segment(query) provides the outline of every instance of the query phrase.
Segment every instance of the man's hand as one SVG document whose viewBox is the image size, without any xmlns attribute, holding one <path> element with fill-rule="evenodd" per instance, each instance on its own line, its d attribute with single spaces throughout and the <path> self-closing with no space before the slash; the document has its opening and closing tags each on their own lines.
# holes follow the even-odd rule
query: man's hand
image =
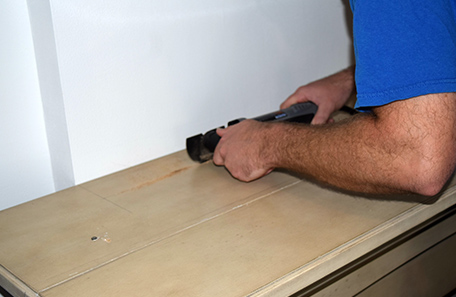
<svg viewBox="0 0 456 297">
<path fill-rule="evenodd" d="M 273 127 L 267 123 L 263 123 L 252 120 L 246 120 L 225 129 L 217 129 L 217 133 L 221 138 L 215 150 L 213 157 L 213 162 L 217 165 L 224 165 L 232 176 L 242 181 L 248 182 L 257 179 L 266 175 L 274 169 L 272 165 L 274 157 L 268 140 Z"/>
<path fill-rule="evenodd" d="M 355 88 L 354 79 L 354 65 L 348 68 L 330 76 L 316 81 L 300 87 L 286 100 L 281 105 L 281 110 L 294 104 L 309 101 L 311 101 L 318 105 L 318 110 L 312 121 L 312 124 L 323 124 L 328 122 L 332 113 L 342 107 L 350 97 Z"/>
</svg>

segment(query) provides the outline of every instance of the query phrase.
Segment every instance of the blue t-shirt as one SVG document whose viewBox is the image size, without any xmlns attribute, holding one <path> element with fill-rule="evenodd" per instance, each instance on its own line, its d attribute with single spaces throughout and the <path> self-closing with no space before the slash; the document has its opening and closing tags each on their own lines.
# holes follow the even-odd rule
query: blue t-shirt
<svg viewBox="0 0 456 297">
<path fill-rule="evenodd" d="M 357 90 L 357 100 L 356 109 L 367 110 L 372 107 L 384 105 L 394 101 L 433 93 L 456 92 L 456 0 L 349 0 L 353 13 L 353 27 L 356 64 L 355 78 Z"/>
</svg>

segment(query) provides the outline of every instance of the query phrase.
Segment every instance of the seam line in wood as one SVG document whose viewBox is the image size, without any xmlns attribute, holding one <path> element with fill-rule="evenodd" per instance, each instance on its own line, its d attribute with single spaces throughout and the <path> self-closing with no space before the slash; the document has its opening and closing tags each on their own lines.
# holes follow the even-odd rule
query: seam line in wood
<svg viewBox="0 0 456 297">
<path fill-rule="evenodd" d="M 303 180 L 298 180 L 286 185 L 281 187 L 251 200 L 238 205 L 231 208 L 222 212 L 209 217 L 176 231 L 162 238 L 149 242 L 142 246 L 124 253 L 87 270 L 77 273 L 66 279 L 49 286 L 39 291 L 39 293 L 42 293 L 58 286 L 62 284 L 77 278 L 109 264 L 117 260 L 144 249 L 165 240 L 198 226 L 204 223 L 212 220 L 253 203 L 270 196 L 285 189 L 292 187 L 301 182 Z"/>
</svg>

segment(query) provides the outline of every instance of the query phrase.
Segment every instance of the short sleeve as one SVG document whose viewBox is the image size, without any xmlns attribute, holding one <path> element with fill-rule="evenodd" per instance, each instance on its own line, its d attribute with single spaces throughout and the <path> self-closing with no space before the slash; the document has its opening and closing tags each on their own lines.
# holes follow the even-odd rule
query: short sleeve
<svg viewBox="0 0 456 297">
<path fill-rule="evenodd" d="M 425 0 L 421 1 L 405 0 L 396 1 L 386 0 L 352 0 L 351 5 L 353 12 L 353 29 L 356 64 L 355 78 L 357 90 L 357 100 L 356 109 L 367 110 L 373 107 L 384 105 L 397 100 L 401 100 L 432 93 L 456 92 L 456 37 L 455 0 Z"/>
</svg>

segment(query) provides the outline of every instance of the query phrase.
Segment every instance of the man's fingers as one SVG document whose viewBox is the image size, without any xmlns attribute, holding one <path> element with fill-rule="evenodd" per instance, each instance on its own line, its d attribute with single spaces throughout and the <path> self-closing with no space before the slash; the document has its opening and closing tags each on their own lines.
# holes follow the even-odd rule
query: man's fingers
<svg viewBox="0 0 456 297">
<path fill-rule="evenodd" d="M 284 109 L 289 107 L 295 104 L 304 102 L 308 101 L 307 99 L 298 97 L 297 95 L 293 94 L 280 105 L 280 109 Z"/>
<path fill-rule="evenodd" d="M 213 163 L 220 166 L 224 165 L 224 159 L 221 155 L 219 149 L 217 149 L 217 146 L 216 148 L 213 155 Z"/>
<path fill-rule="evenodd" d="M 223 128 L 217 128 L 216 131 L 217 135 L 221 137 L 223 137 L 223 134 L 224 136 L 226 130 Z"/>
<path fill-rule="evenodd" d="M 220 166 L 223 165 L 224 165 L 224 157 L 221 155 L 220 148 L 221 147 L 220 140 L 214 151 L 213 156 L 213 163 Z M 221 137 L 224 135 L 226 130 L 222 128 L 217 128 L 216 133 Z"/>
<path fill-rule="evenodd" d="M 286 100 L 280 105 L 280 109 L 284 109 L 289 107 L 294 104 L 297 103 L 296 99 L 293 97 L 291 97 Z"/>
<path fill-rule="evenodd" d="M 324 124 L 327 123 L 329 118 L 330 118 L 332 111 L 332 109 L 328 107 L 326 106 L 328 105 L 320 105 L 318 108 L 317 112 L 314 117 L 311 123 L 312 124 L 316 125 L 320 124 Z"/>
</svg>

